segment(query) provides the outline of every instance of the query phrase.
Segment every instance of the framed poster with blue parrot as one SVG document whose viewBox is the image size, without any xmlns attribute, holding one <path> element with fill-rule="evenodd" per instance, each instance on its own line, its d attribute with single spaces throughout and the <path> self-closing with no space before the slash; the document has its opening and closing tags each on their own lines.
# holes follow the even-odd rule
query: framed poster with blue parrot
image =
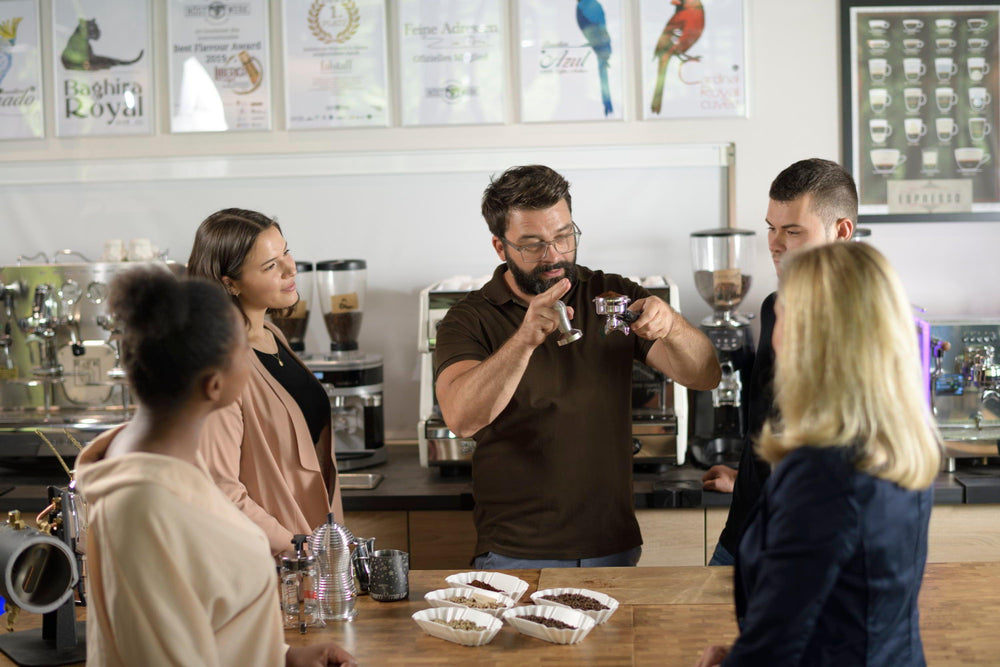
<svg viewBox="0 0 1000 667">
<path fill-rule="evenodd" d="M 739 117 L 747 115 L 747 82 L 745 20 L 745 0 L 639 0 L 642 107 L 642 119 L 683 118 Z"/>
<path fill-rule="evenodd" d="M 44 136 L 44 125 L 40 41 L 39 17 L 37 0 L 6 0 L 0 3 L 0 139 L 14 139 L 39 138 Z"/>
<path fill-rule="evenodd" d="M 986 0 L 964 0 L 953 2 L 910 0 L 841 0 L 843 138 L 844 164 L 853 173 L 859 192 L 859 222 L 963 222 L 1000 220 L 1000 3 Z"/>
<path fill-rule="evenodd" d="M 555 2 L 518 2 L 521 87 L 521 121 L 529 122 L 623 119 L 623 70 L 628 60 L 622 50 L 622 0 L 560 0 Z"/>
</svg>

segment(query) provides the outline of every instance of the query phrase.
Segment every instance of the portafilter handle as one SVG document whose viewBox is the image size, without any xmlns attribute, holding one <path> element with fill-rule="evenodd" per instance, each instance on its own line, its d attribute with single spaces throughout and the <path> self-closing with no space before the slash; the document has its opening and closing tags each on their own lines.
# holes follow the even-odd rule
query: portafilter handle
<svg viewBox="0 0 1000 667">
<path fill-rule="evenodd" d="M 583 333 L 578 329 L 573 329 L 569 320 L 565 304 L 561 301 L 556 301 L 553 307 L 557 312 L 559 319 L 559 328 L 562 333 L 558 341 L 558 345 L 563 346 L 573 342 L 582 337 Z"/>
</svg>

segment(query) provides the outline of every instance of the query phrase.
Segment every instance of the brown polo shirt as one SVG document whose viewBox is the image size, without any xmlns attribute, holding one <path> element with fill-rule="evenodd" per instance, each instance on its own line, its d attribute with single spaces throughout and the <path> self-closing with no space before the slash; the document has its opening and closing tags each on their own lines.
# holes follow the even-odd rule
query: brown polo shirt
<svg viewBox="0 0 1000 667">
<path fill-rule="evenodd" d="M 492 551 L 506 556 L 536 559 L 574 559 L 600 557 L 634 548 L 643 543 L 634 513 L 630 415 L 631 373 L 633 359 L 644 360 L 652 343 L 633 334 L 603 333 L 603 318 L 597 315 L 592 299 L 608 290 L 627 295 L 634 300 L 648 296 L 648 291 L 625 278 L 578 266 L 578 278 L 563 300 L 574 309 L 573 327 L 583 330 L 583 338 L 566 346 L 557 346 L 558 332 L 536 348 L 509 404 L 494 421 L 474 435 L 477 445 L 473 458 L 474 519 L 478 535 L 476 554 Z M 504 281 L 505 265 L 499 266 L 488 283 L 451 308 L 437 330 L 434 377 L 450 364 L 464 360 L 486 360 L 515 333 L 528 308 L 516 299 Z"/>
</svg>

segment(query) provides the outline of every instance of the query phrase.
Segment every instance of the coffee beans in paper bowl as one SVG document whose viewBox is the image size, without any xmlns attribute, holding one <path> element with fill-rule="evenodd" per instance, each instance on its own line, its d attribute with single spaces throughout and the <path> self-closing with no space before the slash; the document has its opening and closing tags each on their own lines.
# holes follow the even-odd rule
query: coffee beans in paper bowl
<svg viewBox="0 0 1000 667">
<path fill-rule="evenodd" d="M 511 598 L 515 603 L 522 597 L 529 587 L 528 583 L 516 577 L 504 573 L 487 571 L 472 571 L 451 575 L 446 578 L 446 582 L 451 586 L 461 586 L 502 593 Z"/>
<path fill-rule="evenodd" d="M 551 605 L 529 605 L 510 609 L 503 614 L 503 619 L 521 633 L 530 636 L 557 644 L 574 644 L 584 639 L 596 623 L 592 618 L 577 610 Z"/>
<path fill-rule="evenodd" d="M 464 607 L 487 613 L 497 617 L 514 605 L 514 601 L 509 597 L 503 594 L 469 587 L 454 587 L 427 592 L 423 598 L 433 607 Z"/>
<path fill-rule="evenodd" d="M 594 619 L 598 625 L 605 623 L 619 607 L 619 602 L 605 594 L 591 590 L 575 588 L 551 588 L 537 591 L 531 595 L 532 602 L 539 605 L 549 605 L 578 610 Z"/>
<path fill-rule="evenodd" d="M 501 628 L 503 623 L 497 618 L 482 612 L 463 607 L 439 607 L 418 611 L 412 615 L 413 620 L 429 635 L 466 646 L 480 646 L 489 643 Z"/>
</svg>

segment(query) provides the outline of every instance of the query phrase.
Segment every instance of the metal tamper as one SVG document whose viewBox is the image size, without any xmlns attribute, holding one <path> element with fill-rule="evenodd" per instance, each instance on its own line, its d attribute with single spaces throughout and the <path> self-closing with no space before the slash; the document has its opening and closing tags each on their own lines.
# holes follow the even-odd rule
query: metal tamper
<svg viewBox="0 0 1000 667">
<path fill-rule="evenodd" d="M 554 305 L 559 317 L 559 328 L 562 334 L 558 340 L 560 346 L 566 345 L 575 341 L 582 337 L 582 331 L 572 328 L 571 324 L 568 317 L 565 304 L 561 301 L 556 301 Z"/>
</svg>

